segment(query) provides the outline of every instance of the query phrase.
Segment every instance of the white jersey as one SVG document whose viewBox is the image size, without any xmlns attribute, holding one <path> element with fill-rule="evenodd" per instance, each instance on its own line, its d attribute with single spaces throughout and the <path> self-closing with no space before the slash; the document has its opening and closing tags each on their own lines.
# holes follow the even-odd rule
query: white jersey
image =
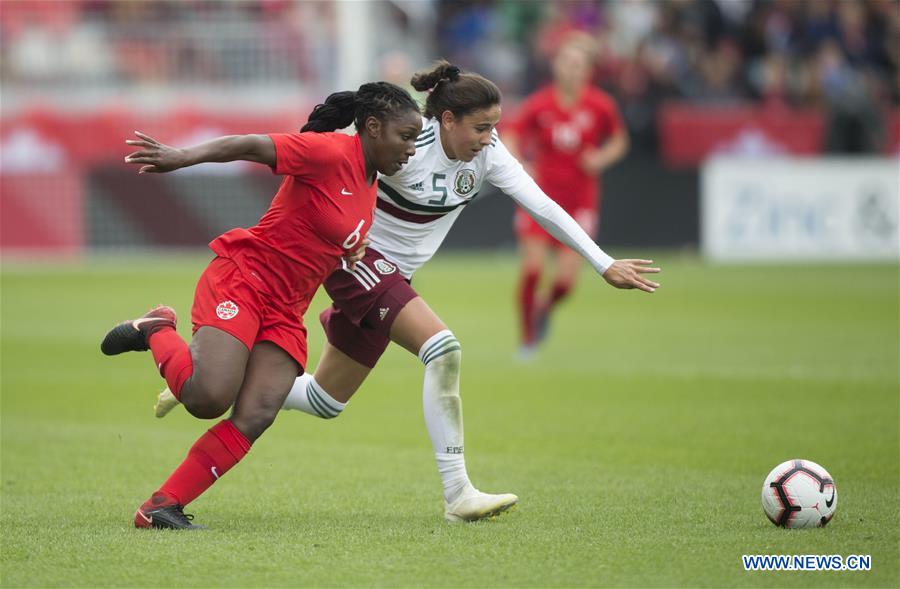
<svg viewBox="0 0 900 589">
<path fill-rule="evenodd" d="M 513 199 L 553 236 L 579 253 L 601 274 L 615 261 L 602 251 L 571 217 L 542 191 L 493 132 L 491 144 L 485 148 L 470 162 L 449 159 L 441 146 L 439 122 L 435 119 L 424 119 L 422 131 L 416 140 L 416 153 L 400 171 L 392 176 L 379 176 L 376 207 L 372 227 L 368 234 L 372 247 L 398 266 L 400 273 L 408 278 L 434 255 L 465 206 L 476 198 L 485 181 L 495 186 Z"/>
</svg>

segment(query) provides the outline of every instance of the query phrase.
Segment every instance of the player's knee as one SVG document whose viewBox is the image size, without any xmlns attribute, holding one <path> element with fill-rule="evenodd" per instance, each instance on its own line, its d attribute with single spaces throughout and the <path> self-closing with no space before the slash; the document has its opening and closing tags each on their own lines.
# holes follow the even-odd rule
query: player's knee
<svg viewBox="0 0 900 589">
<path fill-rule="evenodd" d="M 192 379 L 189 386 L 183 387 L 181 401 L 188 412 L 195 417 L 203 419 L 211 419 L 220 417 L 226 413 L 233 403 L 237 393 L 238 387 L 226 382 L 212 382 Z"/>
<path fill-rule="evenodd" d="M 195 399 L 191 397 L 186 398 L 182 397 L 182 402 L 188 412 L 193 416 L 202 419 L 213 419 L 223 416 L 229 409 L 231 403 L 225 403 L 219 400 L 206 398 L 202 399 Z"/>
<path fill-rule="evenodd" d="M 455 351 L 456 362 L 458 365 L 461 349 L 461 345 L 452 332 L 448 329 L 443 329 L 428 339 L 421 347 L 418 354 L 419 359 L 427 366 L 433 362 L 445 356 L 453 356 Z M 444 364 L 452 364 L 455 360 L 449 359 L 445 359 Z"/>
</svg>

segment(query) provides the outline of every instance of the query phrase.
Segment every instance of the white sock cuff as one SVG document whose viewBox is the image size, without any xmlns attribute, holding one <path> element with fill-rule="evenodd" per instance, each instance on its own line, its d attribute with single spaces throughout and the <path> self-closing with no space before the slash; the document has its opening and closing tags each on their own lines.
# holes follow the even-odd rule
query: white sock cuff
<svg viewBox="0 0 900 589">
<path fill-rule="evenodd" d="M 462 350 L 458 341 L 448 328 L 437 333 L 424 342 L 419 351 L 418 356 L 425 366 L 435 359 L 450 352 Z"/>
<path fill-rule="evenodd" d="M 346 403 L 342 403 L 337 401 L 317 383 L 313 375 L 308 381 L 306 390 L 308 399 L 314 410 L 322 417 L 326 419 L 336 417 L 346 407 Z"/>
</svg>

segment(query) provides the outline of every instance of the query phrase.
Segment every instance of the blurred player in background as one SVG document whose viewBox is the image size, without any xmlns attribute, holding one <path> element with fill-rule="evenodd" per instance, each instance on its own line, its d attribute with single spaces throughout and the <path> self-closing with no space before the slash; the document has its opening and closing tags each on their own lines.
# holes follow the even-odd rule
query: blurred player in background
<svg viewBox="0 0 900 589">
<path fill-rule="evenodd" d="M 253 442 L 272 424 L 298 373 L 302 374 L 308 355 L 303 315 L 321 282 L 339 266 L 342 258 L 358 250 L 372 224 L 377 172 L 387 176 L 397 173 L 415 151 L 415 140 L 421 130 L 421 111 L 406 91 L 390 83 L 366 83 L 355 92 L 334 93 L 315 109 L 299 134 L 225 136 L 187 149 L 172 148 L 142 134 L 127 143 L 140 149 L 126 157 L 126 162 L 141 165 L 140 173 L 167 172 L 206 162 L 252 161 L 264 164 L 285 177 L 271 205 L 255 228 L 230 230 L 209 243 L 216 256 L 198 281 L 192 312 L 194 335 L 189 346 L 175 330 L 175 310 L 160 306 L 140 318 L 117 325 L 106 336 L 100 347 L 106 355 L 150 349 L 169 390 L 196 418 L 217 418 L 234 404 L 232 415 L 216 424 L 195 443 L 180 466 L 135 513 L 134 526 L 141 528 L 196 528 L 182 510 L 245 456 Z M 329 133 L 355 123 L 358 134 Z"/>
<path fill-rule="evenodd" d="M 501 117 L 501 93 L 495 84 L 479 75 L 462 72 L 444 60 L 429 71 L 416 74 L 411 81 L 415 90 L 428 91 L 423 129 L 416 141 L 416 153 L 399 174 L 378 179 L 377 207 L 366 255 L 356 266 L 333 273 L 324 284 L 334 304 L 320 315 L 328 339 L 314 375 L 306 374 L 298 378 L 285 403 L 285 409 L 295 409 L 324 418 L 337 417 L 377 363 L 391 340 L 403 347 L 424 363 L 423 410 L 444 489 L 445 518 L 450 521 L 474 521 L 506 510 L 519 500 L 512 494 L 481 493 L 469 480 L 464 458 L 463 416 L 459 390 L 461 343 L 411 286 L 412 274 L 434 255 L 461 212 L 477 195 L 484 181 L 490 182 L 512 198 L 552 234 L 583 256 L 607 282 L 618 288 L 637 288 L 651 293 L 659 286 L 640 274 L 658 272 L 647 260 L 615 260 L 602 251 L 566 212 L 544 194 L 500 140 L 495 128 Z M 167 412 L 178 402 L 164 390 L 157 406 L 157 415 Z"/>
<path fill-rule="evenodd" d="M 523 102 L 507 142 L 512 153 L 533 160 L 537 184 L 572 217 L 590 237 L 595 238 L 599 221 L 599 173 L 625 157 L 629 147 L 629 138 L 613 99 L 606 93 L 590 84 L 597 51 L 593 38 L 584 33 L 575 31 L 562 40 L 552 65 L 554 79 L 551 85 L 536 92 Z M 551 312 L 573 289 L 581 262 L 579 253 L 566 247 L 551 235 L 524 210 L 518 209 L 515 215 L 515 227 L 520 246 L 521 268 L 518 299 L 521 333 L 519 358 L 528 360 L 545 335 Z M 538 296 L 538 288 L 545 261 L 552 250 L 556 253 L 556 261 L 549 292 Z"/>
</svg>

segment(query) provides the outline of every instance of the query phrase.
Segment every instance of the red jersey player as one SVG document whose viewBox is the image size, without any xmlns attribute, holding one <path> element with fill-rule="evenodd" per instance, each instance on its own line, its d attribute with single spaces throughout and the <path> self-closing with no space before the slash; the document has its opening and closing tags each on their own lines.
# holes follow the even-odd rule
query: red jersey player
<svg viewBox="0 0 900 589">
<path fill-rule="evenodd" d="M 415 151 L 415 140 L 422 126 L 419 108 L 406 91 L 383 82 L 362 85 L 358 91 L 333 94 L 316 107 L 300 134 L 228 136 L 186 149 L 171 148 L 141 133 L 127 143 L 141 149 L 126 157 L 126 162 L 141 165 L 140 172 L 166 172 L 205 162 L 244 160 L 266 164 L 285 178 L 268 211 L 254 228 L 229 230 L 209 244 L 217 256 L 199 278 L 192 310 L 193 336 L 190 346 L 175 331 L 176 315 L 170 307 L 158 307 L 140 318 L 117 325 L 106 336 L 100 347 L 106 355 L 149 349 L 171 392 L 198 418 L 217 418 L 234 404 L 232 416 L 216 424 L 195 443 L 180 466 L 135 513 L 136 528 L 196 528 L 182 510 L 246 455 L 251 445 L 273 421 L 297 375 L 302 374 L 307 358 L 306 330 L 302 318 L 320 283 L 340 265 L 340 259 L 358 251 L 371 225 L 376 196 L 376 173 L 394 175 Z M 353 122 L 358 133 L 353 136 L 331 132 Z"/>
<path fill-rule="evenodd" d="M 614 102 L 610 96 L 589 84 L 596 51 L 593 40 L 585 33 L 574 33 L 563 40 L 553 62 L 554 83 L 530 96 L 521 106 L 518 119 L 506 141 L 511 152 L 533 155 L 535 178 L 539 186 L 581 225 L 592 238 L 596 237 L 599 207 L 599 173 L 622 158 L 628 150 L 629 139 Z M 522 259 L 519 298 L 521 333 L 520 357 L 528 359 L 545 333 L 550 311 L 572 290 L 582 258 L 577 253 L 562 246 L 521 209 L 516 209 L 515 224 Z M 556 268 L 549 293 L 541 297 L 535 297 L 545 258 L 552 248 L 556 249 Z"/>
</svg>

